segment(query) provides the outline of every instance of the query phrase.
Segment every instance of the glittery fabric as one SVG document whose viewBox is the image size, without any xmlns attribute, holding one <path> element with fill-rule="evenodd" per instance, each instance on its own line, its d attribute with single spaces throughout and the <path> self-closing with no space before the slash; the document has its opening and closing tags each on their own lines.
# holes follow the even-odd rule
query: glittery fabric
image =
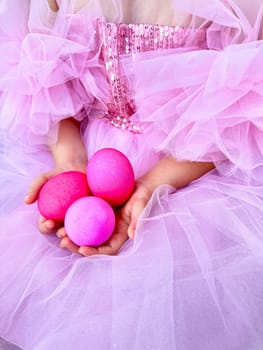
<svg viewBox="0 0 263 350">
<path fill-rule="evenodd" d="M 122 72 L 119 59 L 121 55 L 128 55 L 134 60 L 137 53 L 151 51 L 171 49 L 188 45 L 195 46 L 201 48 L 206 48 L 206 31 L 198 29 L 198 31 L 176 27 L 172 27 L 159 25 L 139 24 L 111 23 L 106 22 L 102 19 L 98 19 L 98 24 L 100 37 L 102 41 L 102 55 L 104 60 L 109 82 L 111 87 L 111 100 L 107 104 L 108 109 L 106 117 L 113 126 L 136 133 L 142 133 L 143 126 L 135 123 L 130 119 L 135 110 L 134 102 L 130 96 L 127 82 Z"/>
</svg>

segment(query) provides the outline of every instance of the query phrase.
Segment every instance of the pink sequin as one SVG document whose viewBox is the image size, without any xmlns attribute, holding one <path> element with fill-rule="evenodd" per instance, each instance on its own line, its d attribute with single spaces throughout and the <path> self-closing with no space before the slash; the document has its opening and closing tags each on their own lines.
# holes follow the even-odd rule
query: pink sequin
<svg viewBox="0 0 263 350">
<path fill-rule="evenodd" d="M 186 43 L 201 48 L 206 48 L 206 31 L 198 29 L 198 31 L 174 27 L 159 25 L 139 24 L 111 23 L 107 22 L 103 19 L 98 19 L 99 34 L 102 41 L 102 55 L 104 60 L 109 82 L 111 87 L 111 99 L 107 104 L 108 111 L 105 116 L 113 126 L 136 133 L 142 133 L 143 126 L 132 121 L 131 117 L 135 110 L 134 103 L 129 93 L 129 89 L 124 75 L 122 72 L 119 60 L 120 55 L 127 55 L 150 51 L 161 50 L 165 50 L 179 47 L 183 47 Z"/>
</svg>

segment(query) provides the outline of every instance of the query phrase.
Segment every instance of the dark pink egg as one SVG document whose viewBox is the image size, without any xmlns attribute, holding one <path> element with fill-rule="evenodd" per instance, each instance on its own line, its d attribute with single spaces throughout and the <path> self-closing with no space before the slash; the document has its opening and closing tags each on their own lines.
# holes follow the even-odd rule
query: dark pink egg
<svg viewBox="0 0 263 350">
<path fill-rule="evenodd" d="M 115 206 L 120 206 L 128 200 L 134 189 L 135 183 L 134 172 L 131 164 L 128 158 L 121 152 L 112 148 L 105 148 L 96 152 L 90 159 L 87 168 L 87 177 L 90 189 L 94 195 L 104 199 L 112 205 Z"/>
<path fill-rule="evenodd" d="M 64 225 L 69 238 L 75 243 L 80 246 L 99 246 L 109 239 L 114 230 L 115 224 L 115 214 L 109 203 L 102 199 L 94 196 L 89 196 L 87 197 L 81 198 L 73 203 L 69 208 L 66 213 Z"/>
<path fill-rule="evenodd" d="M 89 195 L 90 191 L 88 186 L 86 174 L 78 171 L 69 171 L 58 174 L 51 178 L 44 184 L 39 193 L 38 200 L 38 207 L 41 214 L 47 219 L 51 219 L 59 222 L 63 222 L 67 210 L 72 203 L 78 199 L 85 196 Z"/>
</svg>

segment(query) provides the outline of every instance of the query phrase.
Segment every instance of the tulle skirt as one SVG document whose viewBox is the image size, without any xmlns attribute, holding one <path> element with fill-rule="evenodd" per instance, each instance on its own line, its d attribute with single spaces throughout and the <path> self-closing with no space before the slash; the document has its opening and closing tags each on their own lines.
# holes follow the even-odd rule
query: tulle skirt
<svg viewBox="0 0 263 350">
<path fill-rule="evenodd" d="M 198 349 L 261 350 L 263 342 L 263 280 L 262 205 L 263 185 L 247 185 L 236 179 L 221 176 L 216 169 L 185 188 L 177 190 L 166 185 L 157 188 L 139 220 L 135 242 L 127 241 L 116 256 L 94 256 L 86 258 L 65 251 L 58 247 L 58 240 L 55 235 L 44 236 L 39 233 L 37 227 L 38 214 L 36 206 L 23 206 L 23 194 L 28 182 L 34 175 L 51 167 L 52 163 L 45 150 L 19 155 L 18 150 L 14 154 L 9 146 L 9 160 L 13 159 L 1 173 L 3 206 L 0 217 L 1 236 L 0 245 L 1 252 L 0 286 L 1 304 L 0 335 L 26 350 L 67 349 L 107 349 L 174 349 L 187 350 Z M 95 135 L 92 140 L 87 137 L 86 145 L 90 151 L 107 146 L 119 148 L 131 158 L 136 173 L 139 174 L 144 152 L 140 136 L 132 134 L 125 144 L 121 142 L 123 133 L 99 120 L 91 122 L 85 133 Z M 149 158 L 143 162 L 146 167 L 156 160 L 149 149 Z M 131 144 L 138 146 L 138 152 L 131 151 Z"/>
</svg>

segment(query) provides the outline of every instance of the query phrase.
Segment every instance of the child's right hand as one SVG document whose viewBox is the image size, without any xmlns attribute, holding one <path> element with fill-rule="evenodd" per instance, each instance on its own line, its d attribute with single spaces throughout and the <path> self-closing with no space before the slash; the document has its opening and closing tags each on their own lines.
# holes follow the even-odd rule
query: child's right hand
<svg viewBox="0 0 263 350">
<path fill-rule="evenodd" d="M 81 138 L 79 122 L 70 116 L 69 118 L 62 120 L 59 124 L 57 140 L 56 144 L 50 147 L 51 153 L 55 164 L 55 168 L 38 176 L 32 181 L 24 200 L 26 204 L 32 204 L 37 201 L 39 192 L 41 188 L 49 179 L 58 174 L 63 172 L 72 170 L 75 171 L 79 171 L 86 173 L 87 160 L 85 148 Z M 64 224 L 58 224 L 51 220 L 47 220 L 42 216 L 39 217 L 39 230 L 43 233 L 50 233 L 58 230 Z"/>
<path fill-rule="evenodd" d="M 86 172 L 86 168 L 85 166 L 76 168 L 75 166 L 74 168 L 69 166 L 70 167 L 57 167 L 51 170 L 36 177 L 32 182 L 29 187 L 26 195 L 24 201 L 27 204 L 32 204 L 36 202 L 37 201 L 39 192 L 41 188 L 49 179 L 58 174 L 66 171 L 73 170 L 84 172 Z M 53 232 L 54 232 L 55 229 L 56 231 L 63 226 L 63 223 L 57 223 L 53 220 L 47 219 L 40 215 L 39 218 L 39 229 L 41 233 L 45 234 L 49 234 Z"/>
</svg>

